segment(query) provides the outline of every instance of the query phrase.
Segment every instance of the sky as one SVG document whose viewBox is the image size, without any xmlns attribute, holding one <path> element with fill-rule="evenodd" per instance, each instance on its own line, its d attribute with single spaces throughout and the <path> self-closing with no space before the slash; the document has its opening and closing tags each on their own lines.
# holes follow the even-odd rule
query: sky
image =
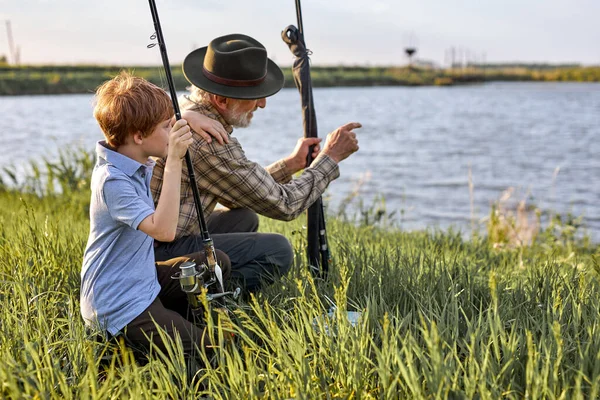
<svg viewBox="0 0 600 400">
<path fill-rule="evenodd" d="M 454 48 L 455 59 L 491 62 L 531 62 L 600 64 L 600 0 L 301 0 L 306 44 L 312 51 L 313 65 L 406 65 L 405 46 L 417 47 L 417 58 L 445 65 L 450 59 L 450 49 Z M 9 53 L 5 22 L 10 19 L 15 43 L 20 47 L 21 64 L 72 64 L 157 65 L 161 63 L 159 50 L 146 48 L 154 29 L 147 0 L 0 0 L 0 55 Z M 291 65 L 293 57 L 279 35 L 288 24 L 296 24 L 295 0 L 156 0 L 171 64 L 180 63 L 192 49 L 207 45 L 213 38 L 230 33 L 245 33 L 264 43 L 270 57 L 283 66 Z"/>
</svg>

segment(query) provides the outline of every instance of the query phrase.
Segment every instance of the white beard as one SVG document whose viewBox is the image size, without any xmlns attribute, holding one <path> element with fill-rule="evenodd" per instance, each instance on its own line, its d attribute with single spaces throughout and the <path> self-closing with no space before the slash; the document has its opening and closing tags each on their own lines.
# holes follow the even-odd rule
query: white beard
<svg viewBox="0 0 600 400">
<path fill-rule="evenodd" d="M 249 111 L 245 113 L 238 113 L 238 107 L 239 106 L 235 105 L 232 110 L 228 111 L 224 118 L 228 124 L 234 127 L 240 128 L 244 128 L 249 126 L 251 122 L 250 114 L 256 110 Z"/>
</svg>

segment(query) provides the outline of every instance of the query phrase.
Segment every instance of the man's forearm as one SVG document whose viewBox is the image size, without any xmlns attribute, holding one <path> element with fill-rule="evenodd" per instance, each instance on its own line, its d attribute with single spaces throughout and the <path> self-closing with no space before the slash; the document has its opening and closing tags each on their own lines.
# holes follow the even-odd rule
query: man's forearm
<svg viewBox="0 0 600 400">
<path fill-rule="evenodd" d="M 260 186 L 247 186 L 239 189 L 235 192 L 244 192 L 244 195 L 234 199 L 230 190 L 219 196 L 219 202 L 230 208 L 248 208 L 264 216 L 275 219 L 287 221 L 294 219 L 308 208 L 324 191 L 332 180 L 336 179 L 339 175 L 339 169 L 336 163 L 326 155 L 319 155 L 310 167 L 306 169 L 302 175 L 284 184 L 265 181 Z M 230 179 L 237 179 L 233 175 Z"/>
<path fill-rule="evenodd" d="M 284 184 L 289 182 L 292 178 L 292 175 L 297 171 L 291 172 L 285 159 L 282 159 L 264 168 L 273 178 L 277 183 Z"/>
</svg>

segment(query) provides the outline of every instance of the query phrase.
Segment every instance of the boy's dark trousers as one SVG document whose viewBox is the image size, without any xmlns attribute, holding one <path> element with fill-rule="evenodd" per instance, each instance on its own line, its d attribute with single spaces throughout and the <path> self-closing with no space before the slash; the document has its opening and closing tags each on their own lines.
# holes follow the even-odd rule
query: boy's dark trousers
<svg viewBox="0 0 600 400">
<path fill-rule="evenodd" d="M 199 328 L 191 322 L 192 318 L 188 305 L 187 294 L 182 291 L 178 280 L 171 279 L 172 275 L 179 271 L 179 265 L 186 261 L 193 261 L 199 264 L 204 263 L 206 260 L 203 251 L 156 263 L 157 277 L 162 290 L 150 306 L 124 328 L 123 333 L 131 344 L 149 350 L 151 341 L 165 352 L 165 344 L 158 331 L 157 324 L 171 339 L 175 339 L 177 333 L 181 340 L 185 354 L 189 356 L 195 354 L 198 349 L 203 350 L 206 346 L 210 345 L 203 329 Z M 230 275 L 231 267 L 228 257 L 222 252 L 217 249 L 217 258 L 225 279 Z"/>
</svg>

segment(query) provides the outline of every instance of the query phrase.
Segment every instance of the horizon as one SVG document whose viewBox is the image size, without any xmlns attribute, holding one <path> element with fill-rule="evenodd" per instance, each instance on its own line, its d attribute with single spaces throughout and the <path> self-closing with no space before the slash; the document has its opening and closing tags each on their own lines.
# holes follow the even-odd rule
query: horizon
<svg viewBox="0 0 600 400">
<path fill-rule="evenodd" d="M 302 9 L 307 47 L 313 51 L 311 58 L 315 66 L 354 66 L 377 67 L 403 66 L 409 63 L 403 48 L 414 47 L 418 49 L 415 59 L 446 67 L 451 61 L 490 64 L 576 64 L 583 66 L 600 65 L 600 31 L 595 21 L 600 12 L 600 2 L 593 0 L 548 0 L 542 3 L 536 1 L 494 0 L 481 4 L 474 0 L 466 0 L 450 6 L 440 0 L 409 0 L 401 2 L 389 0 L 371 0 L 367 6 L 356 0 L 335 0 L 325 3 L 314 0 L 303 0 Z M 41 65 L 161 66 L 159 51 L 145 49 L 154 30 L 147 1 L 125 2 L 114 0 L 77 6 L 75 0 L 24 0 L 18 1 L 0 0 L 0 55 L 6 55 L 12 64 L 14 60 L 8 45 L 6 21 L 10 19 L 14 44 L 20 48 L 21 65 Z M 245 32 L 265 45 L 270 58 L 283 67 L 290 67 L 293 57 L 280 37 L 280 32 L 289 24 L 297 24 L 294 1 L 265 0 L 251 3 L 240 0 L 230 0 L 226 5 L 217 0 L 207 0 L 201 3 L 182 0 L 158 0 L 157 5 L 171 64 L 180 64 L 189 50 L 204 46 L 214 37 L 233 32 Z M 197 16 L 195 20 L 186 21 L 186 16 Z"/>
<path fill-rule="evenodd" d="M 473 64 L 469 66 L 475 67 L 480 66 L 484 67 L 495 66 L 510 68 L 523 66 L 524 67 L 543 66 L 546 68 L 560 68 L 564 67 L 587 68 L 593 68 L 600 67 L 600 62 L 597 64 L 586 64 L 571 62 L 551 63 L 538 61 L 526 62 L 518 61 L 504 61 L 482 64 Z M 108 68 L 112 67 L 117 68 L 163 68 L 163 63 L 141 64 L 129 64 L 75 63 L 49 63 L 22 63 L 16 66 L 10 63 L 8 65 L 12 67 L 44 67 L 48 66 L 65 67 L 97 67 Z M 346 68 L 404 68 L 409 66 L 407 62 L 403 64 L 392 65 L 358 64 L 315 64 L 311 59 L 311 68 L 331 68 L 335 67 Z M 182 62 L 170 62 L 171 68 L 181 66 Z M 279 68 L 291 68 L 292 64 L 282 64 L 278 63 Z M 418 59 L 417 61 L 424 62 L 430 61 Z M 448 66 L 439 66 L 442 68 L 451 68 Z M 0 53 L 0 58 L 6 54 Z M 413 66 L 419 69 L 419 65 Z"/>
</svg>

